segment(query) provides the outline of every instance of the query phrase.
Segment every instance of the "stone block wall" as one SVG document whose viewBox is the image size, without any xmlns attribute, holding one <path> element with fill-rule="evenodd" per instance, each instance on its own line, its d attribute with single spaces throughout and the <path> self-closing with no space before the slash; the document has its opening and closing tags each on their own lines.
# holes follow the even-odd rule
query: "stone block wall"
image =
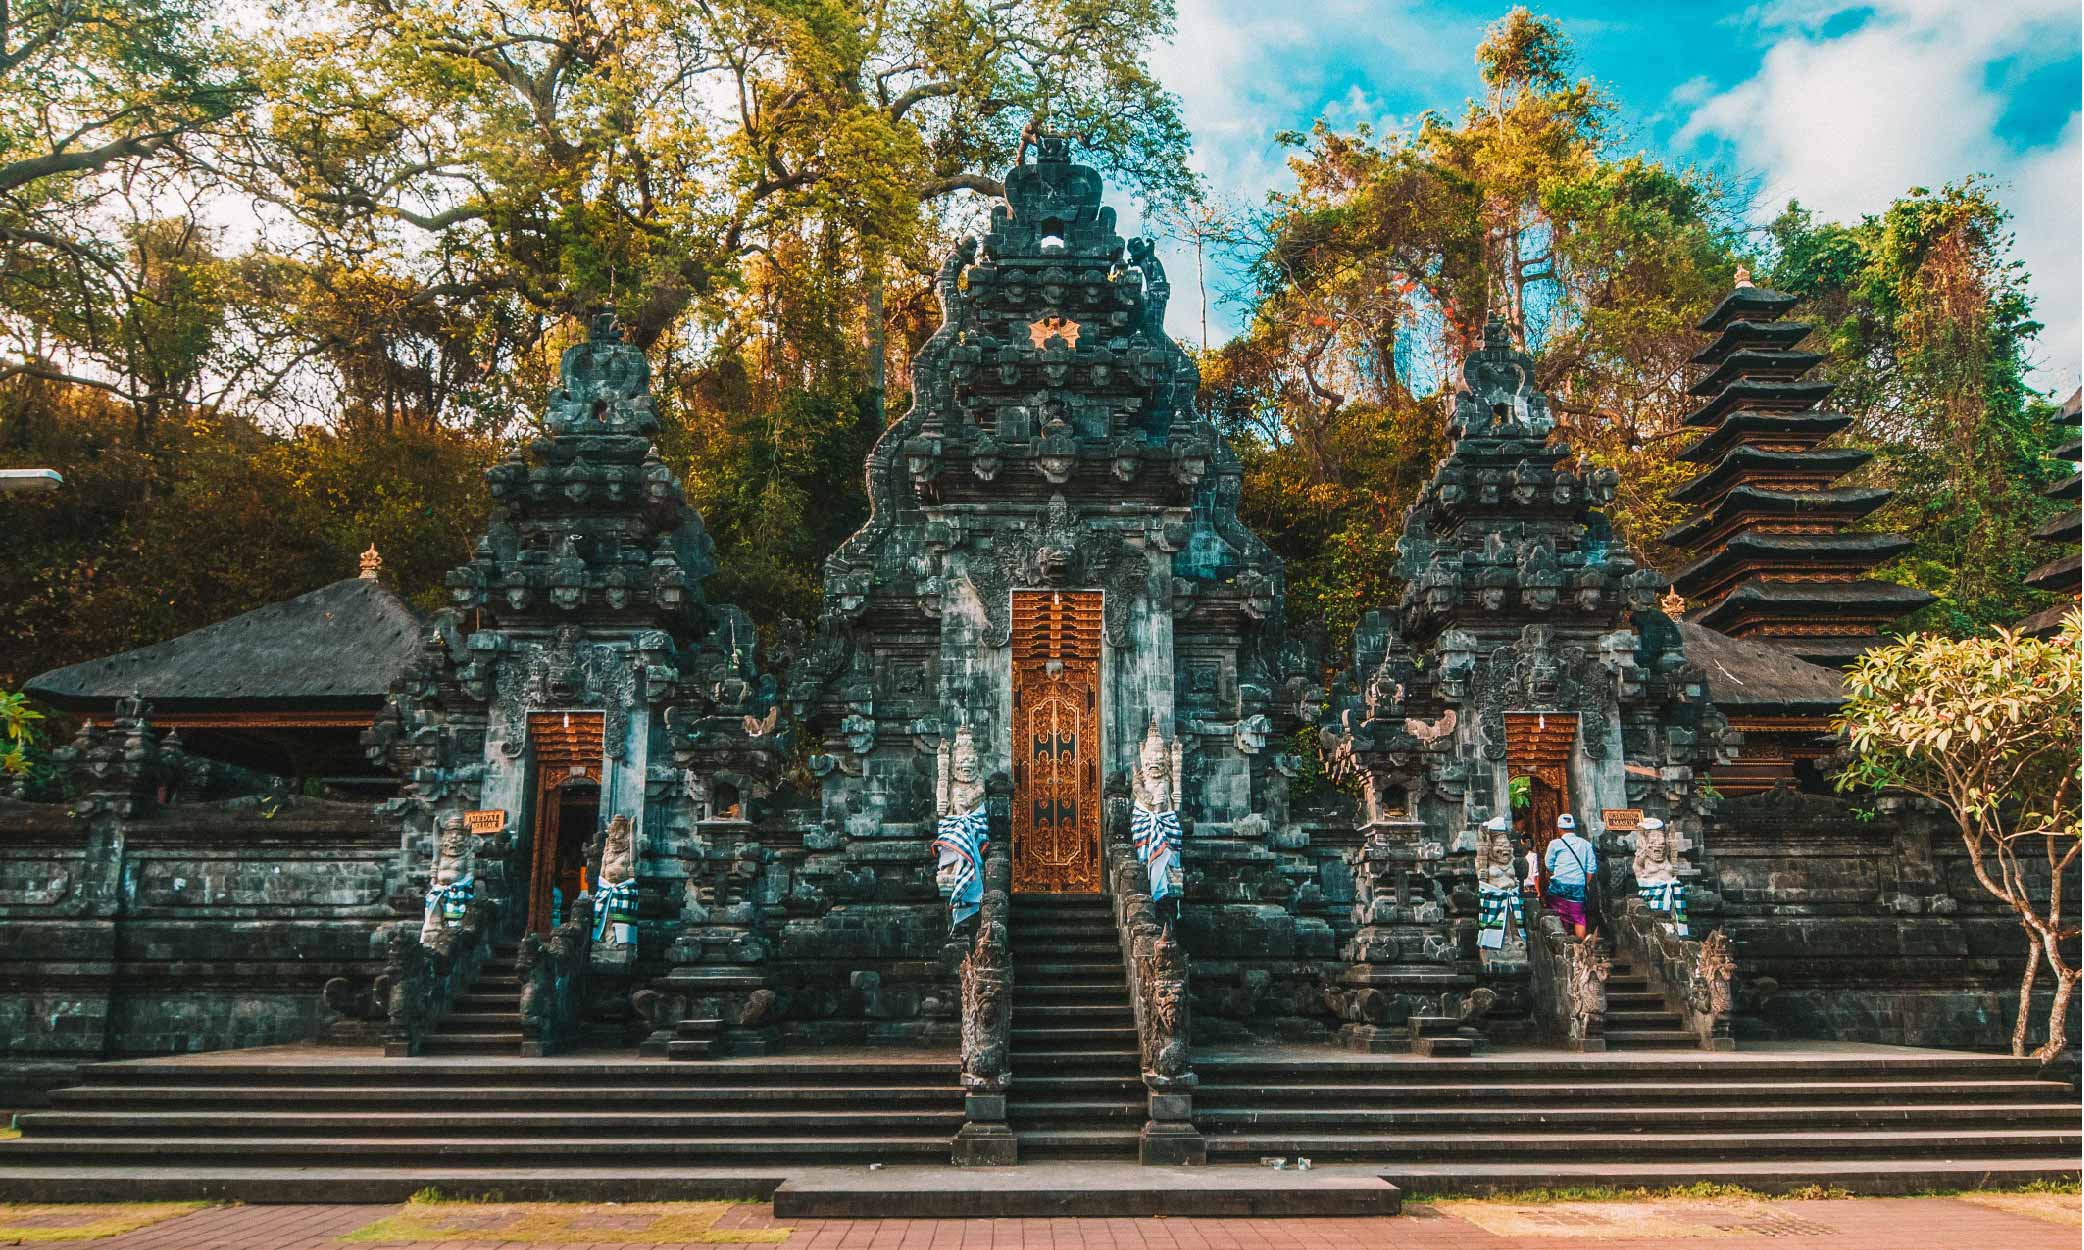
<svg viewBox="0 0 2084 1250">
<path fill-rule="evenodd" d="M 275 1044 L 312 1038 L 322 1025 L 322 986 L 334 976 L 367 983 L 381 967 L 377 930 L 416 907 L 416 899 L 394 900 L 399 828 L 365 804 L 244 799 L 149 809 L 143 815 L 76 815 L 67 807 L 0 800 L 0 1038 L 0 1105 L 25 1105 L 94 1060 Z"/>
<path fill-rule="evenodd" d="M 1704 880 L 1723 896 L 1723 924 L 1735 941 L 1739 968 L 1738 1037 L 1849 1040 L 1925 1046 L 1994 1049 L 2009 1044 L 2025 947 L 2022 931 L 2008 910 L 1979 886 L 1952 825 L 1937 814 L 1897 802 L 1867 816 L 1833 797 L 1782 792 L 1719 802 L 1710 815 L 1705 841 Z"/>
</svg>

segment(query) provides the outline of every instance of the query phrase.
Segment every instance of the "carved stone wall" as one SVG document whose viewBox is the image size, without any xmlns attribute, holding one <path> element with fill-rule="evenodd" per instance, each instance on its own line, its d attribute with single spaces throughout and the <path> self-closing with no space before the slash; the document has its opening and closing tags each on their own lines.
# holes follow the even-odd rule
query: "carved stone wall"
<svg viewBox="0 0 2084 1250">
<path fill-rule="evenodd" d="M 106 1058 L 170 1054 L 306 1040 L 327 1031 L 369 1041 L 374 1033 L 326 1001 L 324 987 L 335 978 L 368 982 L 381 964 L 380 933 L 388 923 L 417 924 L 419 899 L 400 896 L 398 829 L 369 805 L 266 798 L 94 810 L 84 817 L 65 806 L 0 800 L 0 1038 L 0 1096 L 17 1106 L 40 1100 L 44 1090 L 69 1081 L 79 1064 Z"/>
<path fill-rule="evenodd" d="M 1738 1036 L 1861 1040 L 1927 1046 L 1993 1047 L 2009 1044 L 2025 944 L 2018 923 L 1974 879 L 1957 835 L 1943 818 L 1900 801 L 1865 816 L 1837 798 L 1782 791 L 1722 801 L 1712 809 L 1706 836 L 1709 877 L 1723 901 L 1724 922 L 1743 960 L 1736 1021 Z M 2072 879 L 2065 893 L 2074 898 L 2079 883 Z"/>
</svg>

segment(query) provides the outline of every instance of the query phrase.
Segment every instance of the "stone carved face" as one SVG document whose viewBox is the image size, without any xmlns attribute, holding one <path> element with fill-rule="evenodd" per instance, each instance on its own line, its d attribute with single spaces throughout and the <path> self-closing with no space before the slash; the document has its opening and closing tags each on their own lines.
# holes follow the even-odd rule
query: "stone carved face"
<svg viewBox="0 0 2084 1250">
<path fill-rule="evenodd" d="M 951 772 L 954 780 L 960 783 L 974 783 L 980 778 L 981 766 L 973 737 L 965 730 L 958 733 L 954 749 L 951 755 Z"/>
<path fill-rule="evenodd" d="M 1677 866 L 1673 832 L 1669 827 L 1661 828 L 1642 827 L 1637 830 L 1633 870 L 1639 882 L 1658 883 L 1674 879 Z"/>
<path fill-rule="evenodd" d="M 470 874 L 473 848 L 472 837 L 461 815 L 452 815 L 443 818 L 437 831 L 436 840 L 437 879 L 445 884 Z"/>
</svg>

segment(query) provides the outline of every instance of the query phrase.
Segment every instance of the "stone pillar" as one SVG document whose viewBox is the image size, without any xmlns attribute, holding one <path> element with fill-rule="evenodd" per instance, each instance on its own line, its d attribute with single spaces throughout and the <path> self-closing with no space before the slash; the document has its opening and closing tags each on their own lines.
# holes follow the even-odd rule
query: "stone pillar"
<svg viewBox="0 0 2084 1250">
<path fill-rule="evenodd" d="M 1180 1078 L 1165 1078 L 1146 1074 L 1148 1119 L 1139 1134 L 1139 1163 L 1144 1166 L 1204 1165 L 1207 1161 L 1205 1141 L 1192 1122 L 1192 1090 L 1198 1080 L 1192 1073 Z"/>
</svg>

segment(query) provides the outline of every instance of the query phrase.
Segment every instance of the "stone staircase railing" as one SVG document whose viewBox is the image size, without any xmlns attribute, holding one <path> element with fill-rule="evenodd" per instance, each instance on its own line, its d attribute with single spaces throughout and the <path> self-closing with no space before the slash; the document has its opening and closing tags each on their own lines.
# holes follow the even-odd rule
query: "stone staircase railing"
<svg viewBox="0 0 2084 1250">
<path fill-rule="evenodd" d="M 953 1142 L 953 1163 L 963 1166 L 1008 1166 L 1017 1162 L 1017 1141 L 1007 1122 L 1007 1089 L 1011 1082 L 1010 1037 L 1013 974 L 1009 935 L 1011 917 L 1010 780 L 998 773 L 986 784 L 990 835 L 985 854 L 983 894 L 975 932 L 960 967 L 962 1081 L 965 1093 L 965 1122 Z"/>
<path fill-rule="evenodd" d="M 1546 1039 L 1576 1051 L 1595 1052 L 1605 1051 L 1604 1018 L 1606 1007 L 1605 983 L 1611 970 L 1611 961 L 1594 939 L 1576 939 L 1558 917 L 1543 909 L 1527 925 L 1528 950 L 1532 971 L 1536 1023 Z"/>
<path fill-rule="evenodd" d="M 1705 1050 L 1734 1050 L 1731 1021 L 1736 966 L 1734 948 L 1725 931 L 1717 930 L 1699 939 L 1678 936 L 1669 921 L 1638 897 L 1609 912 L 1618 948 L 1639 957 L 1653 984 Z"/>
<path fill-rule="evenodd" d="M 407 1057 L 419 1054 L 425 1038 L 453 1000 L 475 981 L 490 944 L 498 907 L 491 899 L 479 898 L 470 903 L 461 922 L 423 941 L 418 925 L 399 925 L 389 936 L 381 985 L 386 1020 L 383 1031 L 385 1057 Z"/>
<path fill-rule="evenodd" d="M 546 936 L 532 932 L 522 936 L 515 963 L 521 984 L 519 1000 L 522 1034 L 521 1054 L 525 1057 L 542 1057 L 561 1053 L 575 1045 L 584 1022 L 587 972 L 591 958 L 592 919 L 595 902 L 588 894 L 578 897 L 563 924 Z"/>
<path fill-rule="evenodd" d="M 1148 1118 L 1139 1135 L 1139 1161 L 1145 1165 L 1205 1164 L 1206 1146 L 1192 1119 L 1192 1092 L 1198 1082 L 1191 1063 L 1190 968 L 1186 951 L 1162 922 L 1149 892 L 1147 869 L 1136 856 L 1129 834 L 1129 803 L 1118 797 L 1109 801 L 1104 840 L 1104 860 L 1137 1030 L 1143 1079 L 1147 1091 Z"/>
</svg>

